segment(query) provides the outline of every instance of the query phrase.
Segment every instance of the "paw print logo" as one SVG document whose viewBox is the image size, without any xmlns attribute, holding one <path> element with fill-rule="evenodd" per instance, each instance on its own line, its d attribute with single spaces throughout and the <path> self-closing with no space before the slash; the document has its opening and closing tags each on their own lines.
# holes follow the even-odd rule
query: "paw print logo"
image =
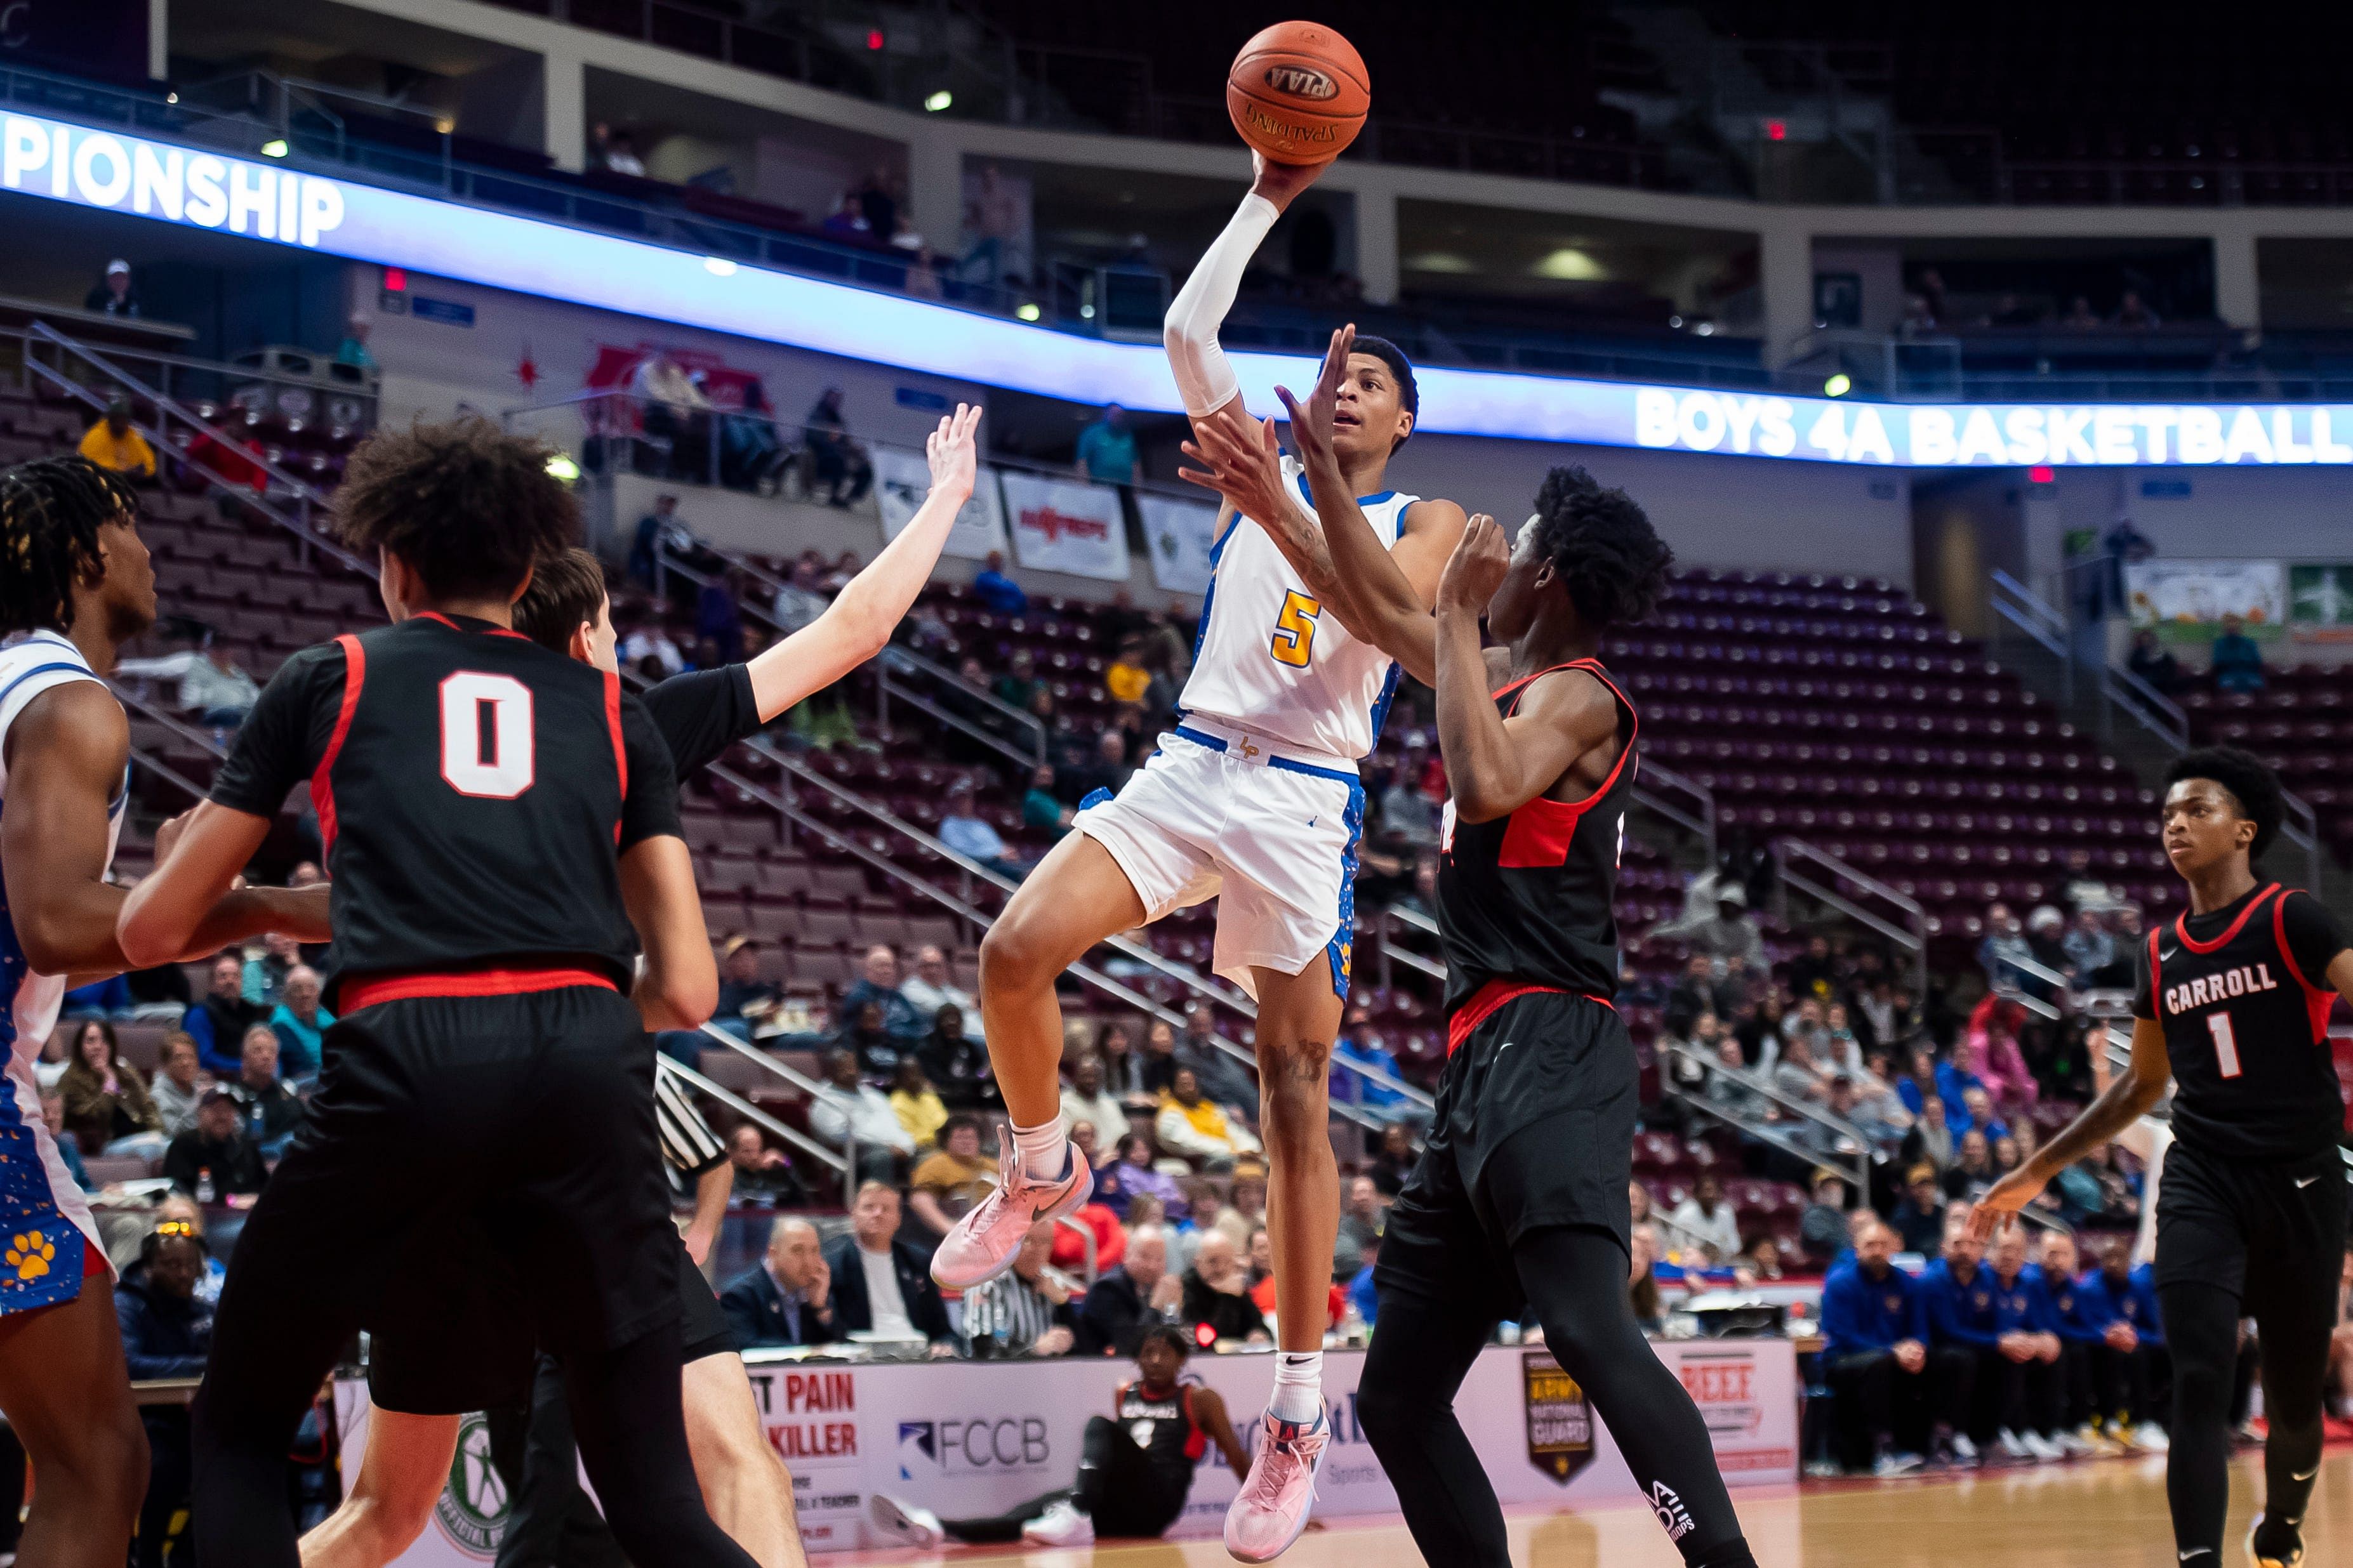
<svg viewBox="0 0 2353 1568">
<path fill-rule="evenodd" d="M 37 1231 L 15 1235 L 1 1259 L 14 1271 L 18 1281 L 29 1281 L 47 1275 L 55 1252 L 54 1246 L 46 1236 Z"/>
</svg>

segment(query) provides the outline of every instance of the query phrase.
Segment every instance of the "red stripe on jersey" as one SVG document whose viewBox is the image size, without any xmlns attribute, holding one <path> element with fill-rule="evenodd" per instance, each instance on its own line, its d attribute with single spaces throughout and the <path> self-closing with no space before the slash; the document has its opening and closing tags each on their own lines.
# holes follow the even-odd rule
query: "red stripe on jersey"
<svg viewBox="0 0 2353 1568">
<path fill-rule="evenodd" d="M 2177 917 L 2176 929 L 2180 941 L 2189 951 L 2203 955 L 2216 952 L 2236 938 L 2248 921 L 2278 889 L 2278 884 L 2270 884 L 2252 900 L 2225 931 L 2211 942 L 2201 942 L 2191 938 L 2186 928 L 2187 910 Z"/>
<path fill-rule="evenodd" d="M 311 782 L 311 795 L 322 834 L 322 852 L 332 852 L 336 835 L 337 820 L 331 772 L 345 742 L 361 692 L 366 669 L 364 649 L 357 637 L 345 633 L 335 639 L 343 649 L 346 661 L 345 684 L 338 714 L 332 734 Z"/>
<path fill-rule="evenodd" d="M 2294 954 L 2284 931 L 2284 907 L 2288 893 L 2283 892 L 2274 903 L 2273 921 L 2275 944 L 2285 967 L 2306 994 L 2315 1045 L 2327 1043 L 2327 1020 L 2336 1000 L 2336 993 L 2316 985 L 2304 974 Z"/>
<path fill-rule="evenodd" d="M 1571 841 L 1586 812 L 1610 791 L 1634 754 L 1640 715 L 1594 659 L 1581 659 L 1548 668 L 1505 686 L 1492 695 L 1497 698 L 1525 687 L 1547 674 L 1568 668 L 1583 669 L 1603 684 L 1624 708 L 1633 722 L 1619 758 L 1603 784 L 1581 800 L 1563 803 L 1538 795 L 1510 814 L 1499 847 L 1497 864 L 1500 868 L 1536 868 L 1558 867 L 1566 861 Z M 1515 698 L 1506 715 L 1516 710 L 1520 698 Z"/>
<path fill-rule="evenodd" d="M 2160 929 L 2152 929 L 2148 934 L 2148 955 L 2150 995 L 2154 1017 L 2161 1019 L 2165 1015 L 2164 994 L 2160 971 L 2160 961 L 2158 948 Z"/>
<path fill-rule="evenodd" d="M 345 983 L 339 987 L 341 1010 L 346 1015 L 380 1003 L 417 998 L 472 998 L 532 994 L 578 986 L 591 986 L 611 991 L 618 989 L 608 977 L 575 967 L 530 970 L 494 969 L 455 973 L 414 973 Z"/>
<path fill-rule="evenodd" d="M 625 805 L 628 785 L 628 773 L 620 713 L 621 689 L 617 671 L 607 671 L 604 673 L 605 688 L 605 714 L 611 740 L 619 784 L 620 795 Z M 617 846 L 622 833 L 622 822 L 617 816 L 614 826 L 614 836 Z"/>
<path fill-rule="evenodd" d="M 1511 1001 L 1531 994 L 1581 995 L 1614 1011 L 1614 1005 L 1609 999 L 1555 987 L 1499 979 L 1487 982 L 1448 1019 L 1448 1054 L 1450 1058 L 1489 1016 Z"/>
</svg>

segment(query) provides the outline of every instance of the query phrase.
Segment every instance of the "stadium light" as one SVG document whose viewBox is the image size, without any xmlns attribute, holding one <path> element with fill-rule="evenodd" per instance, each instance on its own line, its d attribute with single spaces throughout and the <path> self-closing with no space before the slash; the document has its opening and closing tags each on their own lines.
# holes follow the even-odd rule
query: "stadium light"
<svg viewBox="0 0 2353 1568">
<path fill-rule="evenodd" d="M 1833 398 L 1842 397 L 1852 388 L 1851 377 L 1842 372 L 1831 375 L 1824 383 L 1823 389 L 1825 395 Z"/>
<path fill-rule="evenodd" d="M 948 89 L 940 89 L 930 94 L 923 100 L 923 107 L 927 111 L 935 113 L 944 111 L 953 105 L 953 94 Z"/>
<path fill-rule="evenodd" d="M 708 257 L 702 262 L 705 270 L 717 278 L 733 276 L 738 270 L 737 263 L 730 259 L 718 257 Z"/>
<path fill-rule="evenodd" d="M 1020 320 L 1026 322 L 1034 322 L 1039 320 L 1042 313 L 1039 306 L 1033 301 L 1024 301 L 1017 309 L 1015 314 Z"/>
<path fill-rule="evenodd" d="M 544 466 L 547 474 L 564 483 L 570 484 L 577 481 L 581 477 L 581 470 L 575 461 L 567 454 L 557 452 L 549 457 Z"/>
<path fill-rule="evenodd" d="M 283 138 L 274 138 L 261 144 L 259 151 L 262 155 L 272 158 L 284 158 L 289 154 L 290 147 L 288 141 Z"/>
</svg>

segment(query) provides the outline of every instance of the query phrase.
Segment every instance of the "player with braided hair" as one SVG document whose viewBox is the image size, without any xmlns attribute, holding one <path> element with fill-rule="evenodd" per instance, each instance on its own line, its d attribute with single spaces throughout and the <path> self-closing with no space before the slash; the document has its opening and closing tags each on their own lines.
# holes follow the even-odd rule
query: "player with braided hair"
<svg viewBox="0 0 2353 1568">
<path fill-rule="evenodd" d="M 145 1485 L 148 1445 L 131 1397 L 111 1290 L 85 1287 L 110 1268 L 89 1208 L 42 1121 L 33 1061 L 56 1023 L 69 975 L 93 980 L 128 968 L 114 931 L 124 894 L 106 879 L 128 795 L 129 724 L 100 678 L 157 615 L 153 573 L 137 530 L 138 500 L 122 479 L 78 457 L 37 459 L 0 473 L 0 630 L 15 638 L 0 650 L 0 1037 L 8 1057 L 0 1093 L 0 1409 L 25 1445 L 39 1486 L 19 1547 L 26 1563 L 121 1568 Z M 173 957 L 196 957 L 274 928 L 311 942 L 328 937 L 324 889 L 308 897 L 279 889 L 241 890 L 224 901 Z M 161 850 L 176 836 L 176 823 L 157 835 Z"/>
</svg>

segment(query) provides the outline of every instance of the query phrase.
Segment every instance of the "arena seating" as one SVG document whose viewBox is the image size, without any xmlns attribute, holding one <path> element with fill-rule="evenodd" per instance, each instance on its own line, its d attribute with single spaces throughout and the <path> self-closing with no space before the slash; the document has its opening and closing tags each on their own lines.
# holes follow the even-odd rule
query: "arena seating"
<svg viewBox="0 0 2353 1568">
<path fill-rule="evenodd" d="M 2179 700 L 2190 717 L 2193 735 L 2199 741 L 2240 745 L 2254 752 L 2281 773 L 2283 784 L 2312 805 L 2326 837 L 2341 858 L 2353 858 L 2353 712 L 2348 712 L 2344 668 L 2326 665 L 2289 665 L 2267 669 L 2265 689 L 2257 693 L 2219 693 L 2201 685 Z"/>
</svg>

